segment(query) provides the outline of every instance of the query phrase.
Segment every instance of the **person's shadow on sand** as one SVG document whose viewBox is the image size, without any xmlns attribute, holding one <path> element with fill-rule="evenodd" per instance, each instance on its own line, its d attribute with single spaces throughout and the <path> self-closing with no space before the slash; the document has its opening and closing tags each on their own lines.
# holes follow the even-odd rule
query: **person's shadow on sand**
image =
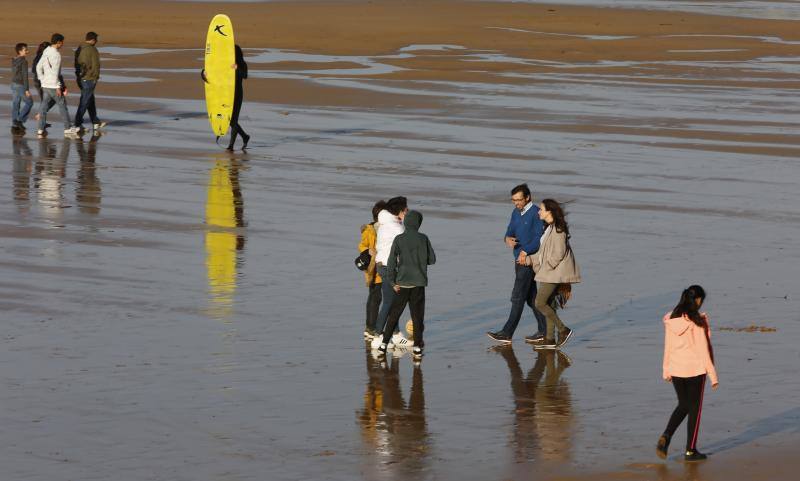
<svg viewBox="0 0 800 481">
<path fill-rule="evenodd" d="M 710 453 L 716 453 L 721 452 L 745 445 L 763 437 L 783 432 L 792 433 L 800 433 L 800 406 L 753 422 L 749 428 L 740 433 L 725 439 L 718 441 L 706 446 L 706 450 Z"/>
</svg>

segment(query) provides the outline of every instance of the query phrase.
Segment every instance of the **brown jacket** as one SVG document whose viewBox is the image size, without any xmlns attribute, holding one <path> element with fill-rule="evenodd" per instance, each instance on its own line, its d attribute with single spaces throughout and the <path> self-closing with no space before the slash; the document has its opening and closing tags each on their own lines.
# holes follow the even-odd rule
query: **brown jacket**
<svg viewBox="0 0 800 481">
<path fill-rule="evenodd" d="M 367 270 L 364 272 L 366 285 L 369 287 L 374 284 L 382 283 L 382 279 L 377 273 L 375 261 L 376 251 L 376 245 L 377 233 L 375 229 L 374 223 L 366 224 L 361 226 L 361 239 L 357 249 L 359 253 L 365 250 L 369 250 L 371 257 L 370 263 Z"/>
<path fill-rule="evenodd" d="M 580 271 L 568 242 L 565 232 L 557 232 L 554 226 L 549 226 L 546 230 L 539 248 L 536 254 L 527 257 L 528 265 L 531 265 L 536 274 L 535 281 L 556 284 L 567 283 L 572 284 L 581 282 Z"/>
</svg>

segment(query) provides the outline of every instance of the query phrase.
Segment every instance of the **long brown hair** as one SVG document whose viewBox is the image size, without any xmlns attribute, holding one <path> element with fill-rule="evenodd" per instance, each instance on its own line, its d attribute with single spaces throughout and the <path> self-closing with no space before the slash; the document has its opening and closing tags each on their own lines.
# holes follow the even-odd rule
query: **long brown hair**
<svg viewBox="0 0 800 481">
<path fill-rule="evenodd" d="M 566 214 L 559 203 L 553 199 L 548 198 L 541 201 L 545 209 L 552 214 L 554 227 L 558 233 L 565 233 L 567 238 L 570 238 L 569 228 L 565 218 Z"/>
</svg>

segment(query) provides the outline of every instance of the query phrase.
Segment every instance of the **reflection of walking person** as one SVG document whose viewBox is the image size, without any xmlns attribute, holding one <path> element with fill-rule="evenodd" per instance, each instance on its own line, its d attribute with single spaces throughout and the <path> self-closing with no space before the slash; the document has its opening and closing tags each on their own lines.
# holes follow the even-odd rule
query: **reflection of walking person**
<svg viewBox="0 0 800 481">
<path fill-rule="evenodd" d="M 242 128 L 239 122 L 239 117 L 243 100 L 243 80 L 248 78 L 248 66 L 244 59 L 241 47 L 237 44 L 235 47 L 235 63 L 232 67 L 236 69 L 235 91 L 233 111 L 230 122 L 231 136 L 227 150 L 233 151 L 237 135 L 241 135 L 243 141 L 242 150 L 246 150 L 250 137 Z"/>
<path fill-rule="evenodd" d="M 657 454 L 662 458 L 666 458 L 671 438 L 684 419 L 688 416 L 686 450 L 684 457 L 685 461 L 697 461 L 706 459 L 706 455 L 699 452 L 696 447 L 702 410 L 703 393 L 707 375 L 710 379 L 713 389 L 718 388 L 718 379 L 714 364 L 714 355 L 710 340 L 710 329 L 707 314 L 698 312 L 705 298 L 705 290 L 700 286 L 694 285 L 683 291 L 680 301 L 673 311 L 664 316 L 665 340 L 663 363 L 663 380 L 672 383 L 678 398 L 678 405 L 673 412 L 665 430 L 657 444 Z"/>
<path fill-rule="evenodd" d="M 556 304 L 564 305 L 571 291 L 571 284 L 581 282 L 581 276 L 569 242 L 570 235 L 564 212 L 560 205 L 554 199 L 544 199 L 539 208 L 539 218 L 548 225 L 542 236 L 539 249 L 535 255 L 528 257 L 526 261 L 533 269 L 536 274 L 537 290 L 534 307 L 546 316 L 546 332 L 544 338 L 533 342 L 535 348 L 550 349 L 563 346 L 572 334 L 572 330 L 564 325 L 556 312 Z M 556 329 L 558 334 L 557 343 L 555 337 Z M 557 303 L 556 298 L 561 298 Z"/>
</svg>

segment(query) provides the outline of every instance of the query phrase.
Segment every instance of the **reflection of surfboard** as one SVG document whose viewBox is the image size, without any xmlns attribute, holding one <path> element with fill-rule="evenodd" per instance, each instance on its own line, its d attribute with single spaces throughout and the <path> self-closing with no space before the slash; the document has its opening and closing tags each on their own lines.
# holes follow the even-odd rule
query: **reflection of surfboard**
<svg viewBox="0 0 800 481">
<path fill-rule="evenodd" d="M 235 62 L 235 46 L 233 29 L 229 16 L 222 14 L 217 14 L 212 20 L 208 29 L 205 52 L 205 74 L 206 78 L 205 89 L 206 101 L 208 114 L 212 129 L 216 136 L 223 136 L 227 132 L 232 114 L 235 88 L 235 71 L 232 67 Z"/>
<path fill-rule="evenodd" d="M 243 240 L 233 229 L 242 226 L 241 194 L 238 183 L 238 175 L 229 162 L 218 161 L 210 173 L 206 209 L 206 219 L 207 229 L 205 241 L 207 255 L 206 261 L 212 316 L 227 320 L 233 312 L 233 299 L 236 289 L 237 253 L 243 246 Z"/>
</svg>

